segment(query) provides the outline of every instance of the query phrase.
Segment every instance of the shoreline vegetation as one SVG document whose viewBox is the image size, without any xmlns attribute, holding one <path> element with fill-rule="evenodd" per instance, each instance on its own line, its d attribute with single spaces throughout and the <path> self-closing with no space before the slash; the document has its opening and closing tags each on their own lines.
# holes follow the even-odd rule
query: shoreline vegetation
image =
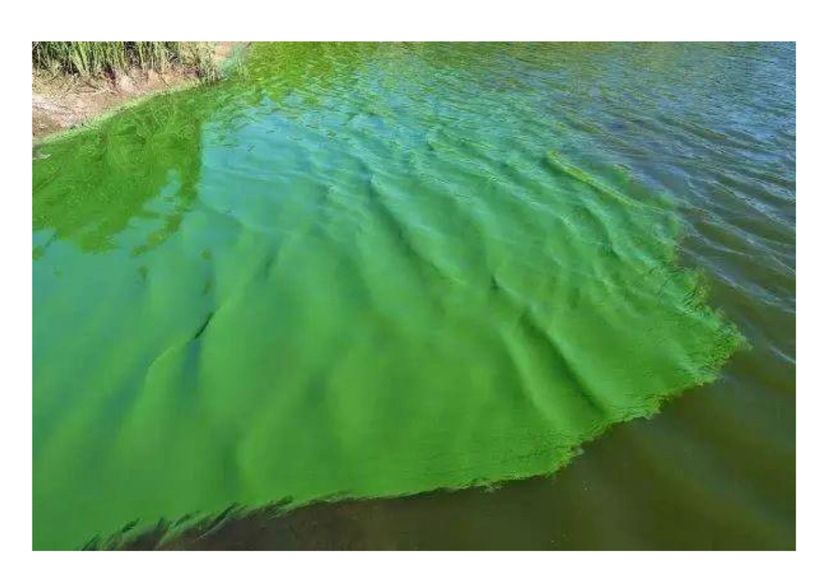
<svg viewBox="0 0 828 577">
<path fill-rule="evenodd" d="M 242 45 L 234 42 L 32 42 L 32 130 L 33 146 L 106 117 L 124 107 L 161 93 L 182 89 L 219 80 L 228 63 L 234 59 Z"/>
</svg>

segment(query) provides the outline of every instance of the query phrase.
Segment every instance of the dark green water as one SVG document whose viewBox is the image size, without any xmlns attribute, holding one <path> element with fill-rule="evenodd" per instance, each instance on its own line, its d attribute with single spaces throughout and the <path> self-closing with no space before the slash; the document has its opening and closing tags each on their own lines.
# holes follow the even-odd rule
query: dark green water
<svg viewBox="0 0 828 577">
<path fill-rule="evenodd" d="M 73 548 L 132 524 L 137 533 L 159 520 L 212 515 L 234 504 L 251 509 L 279 501 L 296 510 L 266 524 L 254 515 L 214 533 L 214 546 L 418 548 L 792 548 L 794 543 L 795 55 L 793 45 L 261 45 L 252 47 L 245 70 L 218 86 L 160 97 L 115 116 L 96 128 L 44 146 L 34 165 L 34 548 Z M 415 496 L 309 507 L 310 500 Z M 506 483 L 498 490 L 433 491 Z"/>
</svg>

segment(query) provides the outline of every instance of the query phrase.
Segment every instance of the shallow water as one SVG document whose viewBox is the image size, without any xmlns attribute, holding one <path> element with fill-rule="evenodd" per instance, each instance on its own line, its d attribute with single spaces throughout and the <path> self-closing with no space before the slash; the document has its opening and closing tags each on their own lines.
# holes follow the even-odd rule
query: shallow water
<svg viewBox="0 0 828 577">
<path fill-rule="evenodd" d="M 794 523 L 795 51 L 791 44 L 453 45 L 261 45 L 252 47 L 245 70 L 221 85 L 156 98 L 82 133 L 46 146 L 34 164 L 34 547 L 75 548 L 129 524 L 137 531 L 159 520 L 213 514 L 235 503 L 251 508 L 279 500 L 293 508 L 312 500 L 427 495 L 298 509 L 283 519 L 347 519 L 328 534 L 299 525 L 290 546 L 435 548 L 792 548 Z M 279 530 L 244 533 L 244 526 L 217 546 L 284 546 Z M 661 400 L 682 393 L 653 418 L 617 425 L 566 466 L 576 448 L 613 424 L 655 412 Z M 508 482 L 496 491 L 433 492 L 552 473 L 556 477 Z"/>
</svg>

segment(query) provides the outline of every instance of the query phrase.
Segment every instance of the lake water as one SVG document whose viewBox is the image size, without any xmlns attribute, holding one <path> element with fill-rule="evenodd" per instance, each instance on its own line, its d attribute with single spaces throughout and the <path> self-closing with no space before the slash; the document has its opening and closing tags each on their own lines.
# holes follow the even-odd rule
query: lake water
<svg viewBox="0 0 828 577">
<path fill-rule="evenodd" d="M 693 44 L 263 44 L 250 46 L 242 67 L 221 83 L 151 99 L 86 130 L 41 146 L 33 162 L 34 548 L 131 545 L 236 548 L 792 549 L 795 545 L 795 49 L 793 44 Z M 219 523 L 201 521 L 233 508 Z"/>
</svg>

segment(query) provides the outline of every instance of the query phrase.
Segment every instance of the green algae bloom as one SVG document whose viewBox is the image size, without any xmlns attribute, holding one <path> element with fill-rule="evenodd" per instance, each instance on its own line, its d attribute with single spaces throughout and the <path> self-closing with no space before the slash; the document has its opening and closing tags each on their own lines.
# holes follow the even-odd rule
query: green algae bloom
<svg viewBox="0 0 828 577">
<path fill-rule="evenodd" d="M 583 444 L 616 423 L 653 414 L 664 399 L 711 380 L 742 340 L 734 328 L 706 304 L 702 278 L 677 260 L 681 218 L 672 197 L 610 158 L 587 152 L 589 141 L 561 118 L 578 114 L 545 98 L 557 78 L 560 48 L 487 45 L 279 45 L 252 46 L 246 68 L 224 83 L 151 99 L 84 132 L 49 143 L 33 163 L 34 311 L 34 548 L 78 548 L 92 538 L 169 519 L 212 514 L 232 506 L 255 507 L 282 500 L 294 507 L 316 500 L 401 495 L 471 486 L 552 473 L 567 463 Z"/>
</svg>

